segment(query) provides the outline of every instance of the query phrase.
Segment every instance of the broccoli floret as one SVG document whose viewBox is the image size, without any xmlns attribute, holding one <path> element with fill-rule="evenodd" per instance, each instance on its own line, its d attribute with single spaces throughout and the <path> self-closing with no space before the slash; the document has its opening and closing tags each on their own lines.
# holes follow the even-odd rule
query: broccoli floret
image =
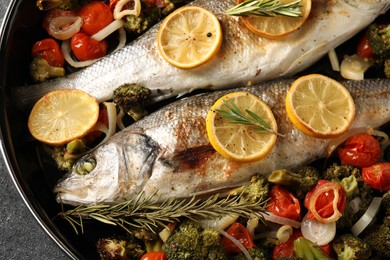
<svg viewBox="0 0 390 260">
<path fill-rule="evenodd" d="M 261 247 L 255 247 L 248 249 L 248 251 L 253 260 L 266 260 L 271 258 L 269 251 Z M 243 254 L 239 254 L 237 255 L 236 255 L 231 259 L 236 260 L 244 260 L 248 258 Z"/>
<path fill-rule="evenodd" d="M 130 239 L 124 238 L 103 238 L 99 240 L 96 245 L 99 254 L 101 259 L 108 260 L 126 259 L 127 260 L 137 260 L 141 258 L 146 252 L 143 248 L 141 244 L 135 239 L 131 237 Z"/>
<path fill-rule="evenodd" d="M 384 62 L 384 73 L 387 78 L 390 78 L 390 57 L 388 60 L 387 58 Z"/>
<path fill-rule="evenodd" d="M 382 198 L 381 207 L 382 207 L 384 211 L 386 216 L 390 216 L 390 190 L 387 191 L 387 192 L 383 194 Z"/>
<path fill-rule="evenodd" d="M 86 142 L 82 139 L 76 139 L 63 146 L 59 146 L 53 147 L 52 156 L 56 164 L 58 169 L 61 170 L 68 171 L 73 165 L 80 157 L 87 149 Z"/>
<path fill-rule="evenodd" d="M 377 254 L 383 258 L 385 258 L 389 259 L 390 257 L 390 215 L 385 215 L 382 223 L 378 223 L 376 224 L 368 230 L 369 231 L 364 233 L 362 238 L 372 249 L 373 253 Z"/>
<path fill-rule="evenodd" d="M 320 174 L 314 167 L 306 166 L 297 170 L 296 173 L 283 169 L 272 172 L 268 178 L 270 182 L 281 185 L 287 187 L 293 187 L 291 190 L 298 199 L 304 199 L 308 191 L 317 183 L 320 178 Z"/>
<path fill-rule="evenodd" d="M 359 180 L 361 177 L 359 168 L 353 166 L 347 165 L 339 165 L 335 163 L 334 164 L 327 168 L 327 169 L 323 174 L 323 179 L 340 182 L 342 179 L 348 177 L 352 175 L 356 177 Z"/>
<path fill-rule="evenodd" d="M 328 260 L 332 259 L 325 255 L 317 245 L 307 239 L 303 237 L 300 237 L 295 240 L 293 244 L 294 254 L 297 257 L 305 259 Z"/>
<path fill-rule="evenodd" d="M 358 187 L 358 182 L 355 176 L 353 175 L 351 175 L 351 176 L 343 178 L 340 183 L 344 190 L 348 199 L 350 198 L 359 192 Z"/>
<path fill-rule="evenodd" d="M 220 243 L 220 236 L 218 232 L 209 228 L 202 229 L 199 224 L 191 220 L 186 220 L 180 224 L 178 228 L 167 240 L 163 247 L 164 252 L 167 254 L 167 258 L 171 260 L 178 259 L 228 259 L 221 244 Z"/>
<path fill-rule="evenodd" d="M 372 48 L 373 52 L 381 58 L 387 59 L 390 58 L 390 24 L 386 25 L 371 24 L 368 29 L 367 35 L 368 35 L 369 42 Z"/>
<path fill-rule="evenodd" d="M 252 202 L 253 203 L 261 202 L 265 201 L 268 197 L 270 189 L 269 184 L 266 178 L 262 176 L 253 176 L 251 179 L 250 184 L 241 186 L 241 187 L 234 189 L 229 192 L 229 196 L 230 195 L 234 196 L 241 195 L 241 199 Z"/>
<path fill-rule="evenodd" d="M 363 215 L 366 211 L 373 199 L 373 191 L 370 186 L 365 183 L 361 180 L 357 180 L 358 185 L 357 190 L 351 196 L 347 198 L 347 206 L 344 211 L 342 216 L 336 221 L 337 229 L 344 230 L 349 230 Z M 352 203 L 358 203 L 357 211 L 352 207 Z M 350 178 L 352 177 L 347 177 Z"/>
<path fill-rule="evenodd" d="M 60 67 L 55 67 L 51 66 L 44 58 L 35 57 L 32 61 L 30 65 L 30 73 L 31 75 L 33 80 L 38 82 L 42 82 L 50 78 L 62 77 L 66 74 L 64 68 Z"/>
<path fill-rule="evenodd" d="M 349 233 L 346 233 L 334 239 L 332 244 L 335 251 L 337 255 L 339 260 L 365 260 L 370 258 L 371 254 L 371 249 L 369 245 L 361 239 Z"/>
<path fill-rule="evenodd" d="M 124 84 L 115 89 L 113 95 L 113 102 L 122 110 L 126 113 L 130 115 L 136 122 L 148 113 L 143 107 L 148 104 L 151 98 L 151 90 L 140 85 L 136 84 Z"/>
</svg>

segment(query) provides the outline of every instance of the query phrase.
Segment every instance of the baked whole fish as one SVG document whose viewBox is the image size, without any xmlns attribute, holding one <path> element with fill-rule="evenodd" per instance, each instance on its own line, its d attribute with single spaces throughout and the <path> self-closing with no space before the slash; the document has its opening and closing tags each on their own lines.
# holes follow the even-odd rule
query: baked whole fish
<svg viewBox="0 0 390 260">
<path fill-rule="evenodd" d="M 292 82 L 291 80 L 278 80 L 238 89 L 248 91 L 258 96 L 270 106 L 278 124 L 278 131 L 286 137 L 278 137 L 275 145 L 267 157 L 257 162 L 241 164 L 225 159 L 214 150 L 210 144 L 206 133 L 205 118 L 213 103 L 224 94 L 237 89 L 218 91 L 197 95 L 174 102 L 148 116 L 111 137 L 108 142 L 81 158 L 70 171 L 59 181 L 54 190 L 57 195 L 57 201 L 73 205 L 120 202 L 130 198 L 143 191 L 147 197 L 155 193 L 162 199 L 170 197 L 184 197 L 216 191 L 248 182 L 253 175 L 260 174 L 266 176 L 276 169 L 288 169 L 307 164 L 318 158 L 324 157 L 326 149 L 331 140 L 314 138 L 306 135 L 295 128 L 289 120 L 285 110 L 285 99 L 286 93 Z M 361 81 L 348 81 L 342 82 L 350 91 L 356 105 L 356 116 L 349 130 L 368 127 L 376 128 L 390 121 L 390 79 L 372 79 Z M 96 163 L 96 167 L 87 174 L 79 174 L 78 169 L 84 163 Z"/>
<path fill-rule="evenodd" d="M 269 39 L 260 37 L 248 30 L 244 24 L 236 17 L 226 15 L 225 11 L 236 4 L 234 0 L 196 0 L 189 4 L 203 7 L 216 15 L 222 26 L 224 37 L 221 48 L 216 57 L 205 65 L 191 70 L 184 70 L 176 68 L 165 61 L 160 55 L 157 49 L 156 36 L 160 24 L 156 25 L 143 35 L 123 48 L 109 55 L 92 65 L 68 76 L 37 85 L 13 88 L 13 96 L 15 104 L 22 109 L 30 109 L 37 99 L 50 90 L 64 88 L 77 88 L 85 91 L 102 101 L 110 99 L 114 89 L 125 83 L 139 83 L 152 90 L 156 101 L 170 97 L 183 95 L 197 89 L 218 89 L 238 87 L 244 85 L 248 82 L 257 82 L 290 76 L 308 67 L 318 60 L 329 51 L 347 40 L 371 23 L 375 18 L 389 9 L 390 5 L 390 0 L 312 0 L 312 9 L 309 17 L 300 29 L 287 36 L 280 39 Z"/>
</svg>

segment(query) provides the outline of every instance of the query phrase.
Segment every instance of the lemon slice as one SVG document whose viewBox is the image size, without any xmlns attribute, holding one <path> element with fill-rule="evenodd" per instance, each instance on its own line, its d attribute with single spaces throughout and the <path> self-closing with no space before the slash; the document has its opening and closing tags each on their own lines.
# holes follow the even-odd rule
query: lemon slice
<svg viewBox="0 0 390 260">
<path fill-rule="evenodd" d="M 253 32 L 261 36 L 271 38 L 275 38 L 287 35 L 297 30 L 305 22 L 309 15 L 311 10 L 311 0 L 301 0 L 299 4 L 301 12 L 301 16 L 296 18 L 279 15 L 274 17 L 262 17 L 248 16 L 242 17 L 242 20 L 247 27 Z M 289 3 L 293 2 L 293 0 L 280 0 L 281 3 Z"/>
<path fill-rule="evenodd" d="M 206 118 L 206 128 L 209 141 L 216 151 L 226 158 L 230 160 L 241 162 L 250 162 L 262 159 L 269 154 L 276 141 L 277 124 L 271 109 L 261 99 L 254 95 L 247 92 L 233 92 L 218 99 L 209 111 Z M 230 106 L 232 101 L 244 115 L 250 118 L 250 116 L 245 110 L 249 110 L 261 118 L 270 127 L 270 131 L 263 130 L 261 131 L 257 130 L 258 127 L 250 124 L 232 123 L 233 121 L 221 116 L 220 110 L 229 111 L 226 105 Z"/>
<path fill-rule="evenodd" d="M 339 136 L 346 132 L 354 119 L 355 113 L 355 107 L 353 99 L 348 90 L 342 84 L 335 80 L 319 74 L 310 74 L 299 78 L 294 82 L 288 91 L 286 98 L 286 111 L 292 123 L 300 130 L 309 135 L 320 138 L 331 138 Z"/>
<path fill-rule="evenodd" d="M 218 19 L 211 13 L 203 8 L 192 6 L 186 6 L 180 8 L 173 12 L 165 18 L 160 27 L 157 36 L 157 43 L 159 52 L 166 61 L 175 66 L 182 69 L 188 69 L 197 67 L 205 63 L 214 57 L 220 48 L 222 41 L 222 31 Z"/>
<path fill-rule="evenodd" d="M 65 89 L 61 90 L 56 90 L 48 93 L 35 103 L 28 120 L 28 127 L 33 137 L 44 143 L 56 146 L 67 143 L 77 138 L 80 138 L 87 134 L 94 126 L 98 120 L 99 112 L 99 105 L 95 98 L 80 90 L 72 89 Z"/>
</svg>

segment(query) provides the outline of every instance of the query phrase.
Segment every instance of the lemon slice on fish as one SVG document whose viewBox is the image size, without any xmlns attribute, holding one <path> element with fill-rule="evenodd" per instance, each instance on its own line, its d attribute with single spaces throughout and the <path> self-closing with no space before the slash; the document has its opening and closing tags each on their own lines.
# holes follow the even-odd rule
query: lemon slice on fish
<svg viewBox="0 0 390 260">
<path fill-rule="evenodd" d="M 301 0 L 299 3 L 301 15 L 298 17 L 291 17 L 280 15 L 272 17 L 260 16 L 243 16 L 242 19 L 243 23 L 253 32 L 261 36 L 271 38 L 275 38 L 287 35 L 295 31 L 302 26 L 308 17 L 310 13 L 312 4 L 311 5 L 311 0 Z M 296 1 L 294 0 L 280 0 L 281 3 L 286 4 Z"/>
<path fill-rule="evenodd" d="M 215 15 L 202 8 L 194 6 L 186 6 L 180 8 L 173 12 L 165 18 L 160 27 L 157 36 L 157 43 L 159 52 L 166 61 L 175 66 L 182 69 L 189 69 L 197 67 L 207 62 L 215 56 L 221 46 L 222 40 L 222 32 L 220 24 Z"/>
<path fill-rule="evenodd" d="M 299 78 L 295 80 L 288 91 L 286 98 L 286 108 L 287 114 L 293 124 L 300 130 L 309 135 L 319 138 L 331 138 L 339 136 L 346 132 L 351 124 L 355 116 L 355 104 L 349 92 L 342 84 L 335 80 L 320 74 L 310 74 Z"/>
<path fill-rule="evenodd" d="M 49 92 L 36 102 L 29 116 L 28 123 L 28 127 L 33 137 L 44 143 L 55 146 L 65 144 L 77 138 L 80 138 L 86 135 L 95 125 L 98 119 L 99 113 L 99 105 L 95 98 L 83 91 L 75 89 L 63 89 Z"/>
<path fill-rule="evenodd" d="M 206 118 L 206 127 L 209 140 L 215 150 L 227 159 L 239 162 L 251 162 L 259 160 L 267 156 L 275 144 L 277 137 L 277 123 L 271 110 L 266 103 L 256 96 L 247 92 L 233 92 L 218 99 L 209 111 Z M 242 113 L 246 117 L 251 120 L 257 117 L 264 121 L 268 131 L 257 124 L 246 124 L 233 119 L 228 118 L 223 114 L 232 114 L 231 108 Z M 257 115 L 254 117 L 249 114 Z"/>
</svg>

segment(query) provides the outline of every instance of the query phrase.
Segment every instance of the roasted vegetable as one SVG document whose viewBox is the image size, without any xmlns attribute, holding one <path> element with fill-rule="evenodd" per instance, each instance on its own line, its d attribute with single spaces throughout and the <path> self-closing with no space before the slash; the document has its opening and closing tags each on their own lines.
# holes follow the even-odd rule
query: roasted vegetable
<svg viewBox="0 0 390 260">
<path fill-rule="evenodd" d="M 367 33 L 370 44 L 374 53 L 380 57 L 386 59 L 390 58 L 390 24 L 385 25 L 379 24 L 375 24 L 370 25 Z"/>
<path fill-rule="evenodd" d="M 133 237 L 128 238 L 103 238 L 99 240 L 96 245 L 99 254 L 101 259 L 108 260 L 126 259 L 127 260 L 140 260 L 141 256 L 145 254 L 145 250 L 142 246 L 142 244 Z"/>
<path fill-rule="evenodd" d="M 55 67 L 50 65 L 44 58 L 43 58 L 38 57 L 34 58 L 30 65 L 30 73 L 34 81 L 41 82 L 42 82 L 50 78 L 52 78 L 61 77 L 65 75 L 65 71 L 63 67 Z"/>
<path fill-rule="evenodd" d="M 268 197 L 270 190 L 269 184 L 267 180 L 262 176 L 253 176 L 251 179 L 250 184 L 241 186 L 241 187 L 234 189 L 231 191 L 229 191 L 229 195 L 240 195 L 241 193 L 241 199 L 255 203 L 258 202 L 264 202 Z"/>
<path fill-rule="evenodd" d="M 327 168 L 325 172 L 323 174 L 323 178 L 327 180 L 340 181 L 344 178 L 352 175 L 356 177 L 358 180 L 361 177 L 359 168 L 353 166 L 347 165 L 339 165 L 335 163 L 334 164 Z"/>
<path fill-rule="evenodd" d="M 66 171 L 70 170 L 70 169 L 77 159 L 80 158 L 81 154 L 87 150 L 87 147 L 84 140 L 82 139 L 75 139 L 67 144 L 66 146 L 61 146 L 53 147 L 52 156 L 56 164 L 58 169 Z"/>
<path fill-rule="evenodd" d="M 371 249 L 369 245 L 361 239 L 349 233 L 347 233 L 337 237 L 333 240 L 333 248 L 337 254 L 338 260 L 365 260 L 370 258 L 371 254 Z"/>
</svg>

